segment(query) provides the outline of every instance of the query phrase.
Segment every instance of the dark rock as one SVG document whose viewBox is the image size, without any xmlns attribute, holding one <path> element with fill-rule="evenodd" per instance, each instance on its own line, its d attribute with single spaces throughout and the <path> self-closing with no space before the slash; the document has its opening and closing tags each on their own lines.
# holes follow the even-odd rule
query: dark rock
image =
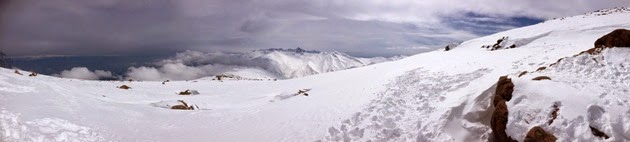
<svg viewBox="0 0 630 142">
<path fill-rule="evenodd" d="M 180 92 L 177 94 L 182 95 L 190 95 L 193 93 L 189 90 L 185 90 L 185 91 Z"/>
<path fill-rule="evenodd" d="M 520 77 L 527 74 L 528 72 L 529 71 L 524 71 L 522 72 L 517 76 Z"/>
<path fill-rule="evenodd" d="M 532 79 L 533 80 L 537 80 L 535 81 L 544 80 L 551 80 L 551 78 L 547 76 L 539 76 Z"/>
<path fill-rule="evenodd" d="M 510 142 L 515 141 L 515 140 L 508 136 L 506 132 L 505 132 L 507 125 L 506 127 L 508 120 L 508 115 L 509 113 L 505 101 L 499 101 L 495 106 L 496 109 L 494 111 L 491 118 L 491 127 L 495 141 L 498 142 Z"/>
<path fill-rule="evenodd" d="M 554 142 L 558 139 L 555 136 L 543 130 L 540 126 L 536 126 L 529 130 L 524 140 L 524 142 Z"/>
<path fill-rule="evenodd" d="M 560 109 L 559 106 L 559 104 L 554 104 L 552 107 L 553 111 L 552 109 L 551 115 L 551 119 L 548 121 L 548 125 L 551 125 L 556 118 L 557 118 L 559 109 Z"/>
<path fill-rule="evenodd" d="M 622 29 L 617 29 L 608 34 L 605 35 L 597 40 L 594 44 L 595 48 L 614 47 L 630 47 L 630 30 Z"/>
<path fill-rule="evenodd" d="M 126 89 L 124 90 L 130 89 L 132 88 L 126 85 L 121 85 L 123 86 L 116 87 L 120 89 Z"/>
<path fill-rule="evenodd" d="M 548 67 L 540 67 L 535 71 L 542 71 L 546 69 Z"/>
<path fill-rule="evenodd" d="M 503 100 L 506 101 L 510 101 L 512 97 L 512 94 L 514 90 L 514 85 L 511 80 L 511 79 L 506 76 L 501 76 L 498 81 L 497 83 L 497 87 L 495 91 L 495 96 L 492 104 L 496 106 L 497 103 Z"/>
<path fill-rule="evenodd" d="M 515 44 L 511 44 L 513 45 L 509 46 L 509 48 L 516 48 L 516 45 Z"/>
<path fill-rule="evenodd" d="M 555 66 L 556 65 L 561 62 L 564 58 L 561 58 L 559 59 L 555 62 L 549 65 L 549 67 Z"/>
<path fill-rule="evenodd" d="M 605 48 L 618 47 L 630 47 L 630 30 L 622 29 L 618 29 L 613 31 L 612 32 L 601 37 L 594 43 L 594 47 L 588 50 L 581 52 L 580 53 L 575 55 L 576 56 L 586 53 L 593 55 L 595 55 L 601 53 Z"/>
<path fill-rule="evenodd" d="M 589 126 L 592 133 L 594 135 L 601 138 L 607 139 L 610 137 L 607 135 L 603 132 L 591 126 Z"/>
<path fill-rule="evenodd" d="M 181 103 L 183 104 L 179 105 L 175 105 L 171 107 L 171 109 L 182 110 L 193 110 L 195 109 L 191 106 L 190 106 L 182 100 L 177 100 Z"/>
</svg>

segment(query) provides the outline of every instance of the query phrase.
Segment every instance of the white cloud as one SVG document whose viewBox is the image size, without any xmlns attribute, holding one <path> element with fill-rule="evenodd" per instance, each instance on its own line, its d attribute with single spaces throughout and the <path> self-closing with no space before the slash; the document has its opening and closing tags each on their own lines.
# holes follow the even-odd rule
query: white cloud
<svg viewBox="0 0 630 142">
<path fill-rule="evenodd" d="M 74 67 L 73 69 L 67 70 L 62 71 L 60 74 L 54 76 L 57 76 L 65 78 L 85 79 L 88 80 L 94 80 L 106 78 L 110 78 L 114 77 L 111 72 L 107 71 L 100 70 L 90 71 L 88 68 L 84 67 Z"/>
<path fill-rule="evenodd" d="M 156 68 L 157 67 L 131 67 L 126 75 L 128 79 L 141 80 L 153 81 L 170 80 L 189 80 L 196 79 L 209 76 L 217 75 L 226 72 L 235 70 L 239 68 L 238 66 L 218 65 L 210 65 L 210 64 L 198 66 L 192 66 L 186 65 L 180 62 L 174 63 L 165 63 Z"/>
</svg>

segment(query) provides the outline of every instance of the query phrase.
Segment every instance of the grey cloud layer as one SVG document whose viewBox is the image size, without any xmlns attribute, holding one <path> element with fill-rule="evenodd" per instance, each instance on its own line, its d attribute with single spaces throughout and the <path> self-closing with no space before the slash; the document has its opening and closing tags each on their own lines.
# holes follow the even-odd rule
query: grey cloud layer
<svg viewBox="0 0 630 142">
<path fill-rule="evenodd" d="M 558 1 L 536 0 L 527 1 L 517 0 L 500 1 L 490 0 L 479 1 L 461 0 L 450 1 L 436 0 L 421 1 L 413 0 L 390 1 L 376 0 L 212 0 L 187 0 L 183 1 L 163 0 L 140 1 L 132 0 L 14 0 L 4 4 L 3 22 L 0 26 L 0 46 L 13 55 L 126 55 L 164 54 L 187 50 L 212 51 L 240 51 L 264 48 L 293 48 L 298 46 L 310 49 L 323 50 L 338 50 L 361 56 L 388 55 L 423 51 L 430 47 L 440 46 L 449 42 L 459 41 L 518 26 L 510 17 L 550 18 L 577 14 L 608 7 L 630 5 L 630 1 L 622 0 L 592 0 Z M 488 18 L 508 20 L 491 23 L 488 27 L 456 28 L 469 23 L 475 24 L 474 20 L 453 20 L 470 18 L 466 13 L 475 13 L 483 16 L 471 18 Z"/>
</svg>

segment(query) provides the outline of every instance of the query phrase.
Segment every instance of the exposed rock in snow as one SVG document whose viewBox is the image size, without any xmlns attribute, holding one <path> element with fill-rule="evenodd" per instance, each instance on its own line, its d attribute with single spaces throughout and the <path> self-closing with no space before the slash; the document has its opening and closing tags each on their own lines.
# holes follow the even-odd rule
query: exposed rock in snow
<svg viewBox="0 0 630 142">
<path fill-rule="evenodd" d="M 550 134 L 538 126 L 536 126 L 529 130 L 526 137 L 525 136 L 524 142 L 555 142 L 557 139 L 554 135 Z"/>
</svg>

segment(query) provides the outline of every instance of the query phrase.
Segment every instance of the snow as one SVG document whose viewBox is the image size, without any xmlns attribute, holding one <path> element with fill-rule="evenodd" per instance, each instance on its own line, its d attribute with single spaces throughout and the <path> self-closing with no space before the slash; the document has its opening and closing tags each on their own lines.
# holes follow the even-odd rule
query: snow
<svg viewBox="0 0 630 142">
<path fill-rule="evenodd" d="M 593 126 L 612 137 L 605 141 L 630 141 L 630 111 L 630 65 L 628 48 L 615 48 L 604 50 L 600 55 L 577 54 L 592 47 L 596 39 L 618 28 L 630 28 L 630 14 L 621 12 L 595 16 L 574 16 L 507 31 L 467 41 L 449 51 L 438 50 L 412 56 L 395 61 L 291 79 L 274 81 L 232 80 L 219 81 L 207 79 L 184 81 L 172 81 L 167 83 L 148 81 L 92 81 L 59 78 L 41 75 L 32 77 L 13 74 L 14 70 L 0 69 L 0 139 L 8 141 L 248 141 L 464 141 L 486 141 L 490 138 L 489 117 L 493 108 L 490 104 L 498 76 L 509 75 L 515 85 L 513 97 L 507 104 L 510 112 L 507 133 L 520 142 L 531 127 L 539 126 L 553 134 L 561 141 L 596 141 L 603 140 L 592 135 L 588 126 Z M 352 61 L 341 56 L 326 58 L 313 57 L 317 64 L 307 62 L 310 69 L 292 69 L 305 63 L 281 54 L 267 54 L 287 65 L 285 69 L 294 71 L 287 75 L 301 75 L 313 71 L 332 71 L 336 67 L 345 67 L 336 61 Z M 508 41 L 522 44 L 516 48 L 490 51 L 479 47 L 493 44 L 502 37 L 509 37 Z M 179 99 L 199 108 L 195 110 L 172 110 L 168 107 L 179 104 Z M 548 122 L 553 105 L 559 105 L 558 117 L 550 126 Z M 176 95 L 183 90 L 197 90 L 199 95 Z M 548 75 L 552 80 L 532 81 L 533 77 Z M 301 89 L 310 89 L 309 96 L 295 95 Z M 531 73 L 540 66 L 547 66 L 547 70 Z M 126 90 L 115 88 L 121 85 L 127 85 L 133 88 Z M 516 77 L 521 71 L 531 71 L 524 76 Z M 561 58 L 565 58 L 553 67 L 548 66 Z"/>
</svg>

